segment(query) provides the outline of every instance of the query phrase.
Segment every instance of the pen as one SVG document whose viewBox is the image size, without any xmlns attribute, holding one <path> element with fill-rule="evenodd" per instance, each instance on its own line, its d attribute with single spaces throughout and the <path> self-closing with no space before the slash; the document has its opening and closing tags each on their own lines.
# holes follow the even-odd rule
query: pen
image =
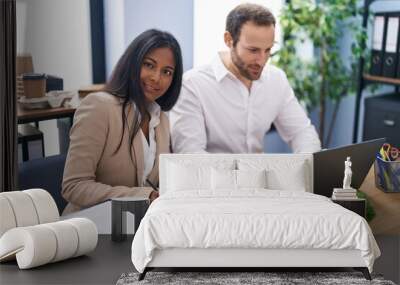
<svg viewBox="0 0 400 285">
<path fill-rule="evenodd" d="M 382 147 L 379 153 L 381 158 L 383 159 L 381 160 L 387 161 L 388 159 L 387 154 L 383 147 Z"/>
<path fill-rule="evenodd" d="M 154 190 L 158 192 L 159 191 L 157 187 L 148 179 L 146 179 L 146 181 L 153 189 Z"/>
</svg>

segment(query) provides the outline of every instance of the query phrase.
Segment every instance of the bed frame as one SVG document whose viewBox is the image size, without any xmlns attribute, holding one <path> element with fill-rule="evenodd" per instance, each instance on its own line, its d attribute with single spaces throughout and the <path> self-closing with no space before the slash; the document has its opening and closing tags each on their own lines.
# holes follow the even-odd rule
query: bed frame
<svg viewBox="0 0 400 285">
<path fill-rule="evenodd" d="M 362 272 L 367 281 L 372 279 L 359 250 L 331 250 L 309 249 L 239 249 L 235 248 L 229 249 L 191 249 L 171 248 L 173 249 L 156 250 L 152 260 L 145 269 L 139 276 L 139 280 L 143 280 L 147 272 L 157 268 L 233 268 L 238 271 L 244 271 L 251 268 L 316 268 L 327 268 L 348 267 Z"/>
<path fill-rule="evenodd" d="M 203 249 L 191 248 L 170 248 L 168 249 L 157 249 L 154 253 L 153 259 L 139 276 L 139 280 L 143 280 L 147 272 L 157 268 L 208 268 L 212 269 L 223 268 L 230 268 L 236 271 L 244 271 L 251 268 L 264 269 L 269 268 L 336 268 L 340 267 L 353 268 L 354 270 L 361 271 L 367 280 L 371 280 L 371 276 L 359 250 L 340 250 L 318 249 L 252 249 L 228 248 L 224 249 L 218 248 Z M 168 163 L 175 160 L 188 159 L 192 161 L 198 159 L 203 159 L 206 157 L 212 159 L 218 159 L 259 158 L 267 157 L 273 159 L 287 159 L 293 157 L 306 160 L 309 166 L 306 172 L 310 182 L 308 192 L 313 192 L 313 158 L 312 154 L 216 154 L 211 157 L 203 154 L 162 154 L 160 157 L 160 194 L 165 193 L 165 186 L 168 178 L 167 173 Z"/>
</svg>

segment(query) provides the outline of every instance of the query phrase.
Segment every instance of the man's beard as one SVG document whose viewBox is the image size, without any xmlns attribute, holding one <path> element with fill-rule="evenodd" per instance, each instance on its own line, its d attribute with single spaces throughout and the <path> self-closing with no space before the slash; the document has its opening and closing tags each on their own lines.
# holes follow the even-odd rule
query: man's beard
<svg viewBox="0 0 400 285">
<path fill-rule="evenodd" d="M 236 51 L 236 48 L 233 48 L 231 52 L 231 58 L 233 63 L 239 71 L 240 75 L 251 81 L 257 80 L 260 78 L 263 68 L 264 67 L 257 64 L 248 65 L 248 67 L 244 62 L 239 56 Z M 250 71 L 250 67 L 255 69 L 259 69 L 259 71 L 255 73 Z"/>
</svg>

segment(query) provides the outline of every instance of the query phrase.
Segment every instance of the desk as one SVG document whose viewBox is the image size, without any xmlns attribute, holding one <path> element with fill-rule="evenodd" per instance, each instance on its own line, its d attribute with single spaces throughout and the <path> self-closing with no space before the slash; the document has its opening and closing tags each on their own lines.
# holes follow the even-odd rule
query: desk
<svg viewBox="0 0 400 285">
<path fill-rule="evenodd" d="M 129 236 L 127 240 L 122 242 L 111 242 L 111 235 L 100 235 L 96 249 L 87 255 L 41 266 L 32 269 L 24 270 L 19 270 L 16 261 L 9 262 L 0 264 L 0 284 L 94 284 L 115 284 L 122 273 L 131 272 L 135 271 L 134 267 L 131 261 L 131 245 L 133 236 Z"/>
<path fill-rule="evenodd" d="M 40 121 L 55 119 L 64 118 L 70 118 L 71 122 L 71 125 L 76 108 L 61 107 L 57 108 L 36 109 L 28 110 L 21 107 L 21 105 L 17 102 L 17 114 L 18 124 L 22 124 L 34 122 L 36 125 Z"/>
<path fill-rule="evenodd" d="M 400 236 L 400 193 L 387 193 L 382 191 L 376 187 L 375 182 L 374 167 L 372 164 L 371 168 L 359 190 L 367 195 L 368 200 L 374 208 L 375 216 L 369 224 L 374 234 L 385 235 Z M 400 252 L 398 254 L 400 257 Z"/>
</svg>

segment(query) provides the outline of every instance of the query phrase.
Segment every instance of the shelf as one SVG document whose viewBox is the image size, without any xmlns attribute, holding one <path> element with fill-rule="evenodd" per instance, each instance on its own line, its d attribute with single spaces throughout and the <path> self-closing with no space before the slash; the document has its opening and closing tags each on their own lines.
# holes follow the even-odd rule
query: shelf
<svg viewBox="0 0 400 285">
<path fill-rule="evenodd" d="M 379 76 L 375 76 L 367 74 L 365 74 L 363 75 L 364 79 L 365 79 L 372 83 L 384 83 L 389 84 L 400 85 L 400 79 L 395 78 L 391 78 Z"/>
</svg>

